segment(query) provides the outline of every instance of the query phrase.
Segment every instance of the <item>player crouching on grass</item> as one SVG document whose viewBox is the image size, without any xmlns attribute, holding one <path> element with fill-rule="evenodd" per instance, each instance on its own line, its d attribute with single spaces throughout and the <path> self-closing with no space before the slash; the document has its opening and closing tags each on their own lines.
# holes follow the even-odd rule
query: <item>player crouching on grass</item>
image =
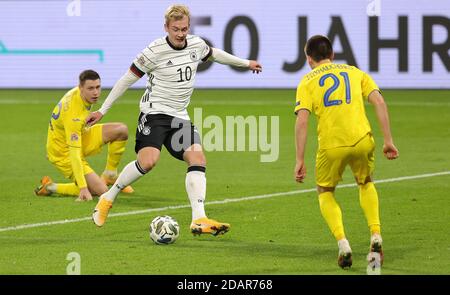
<svg viewBox="0 0 450 295">
<path fill-rule="evenodd" d="M 49 123 L 47 141 L 47 158 L 66 178 L 71 179 L 73 183 L 54 183 L 49 176 L 44 176 L 39 187 L 35 189 L 35 194 L 39 196 L 46 196 L 54 193 L 64 195 L 78 196 L 78 201 L 87 201 L 92 200 L 92 195 L 100 196 L 108 190 L 107 185 L 113 184 L 118 177 L 117 168 L 120 160 L 124 152 L 128 137 L 128 130 L 126 125 L 122 123 L 112 123 L 100 124 L 90 127 L 86 127 L 85 120 L 90 112 L 92 105 L 99 99 L 101 91 L 101 82 L 99 74 L 92 70 L 85 70 L 79 76 L 79 85 L 67 92 L 53 110 Z M 104 144 L 108 144 L 108 154 L 106 167 L 100 178 L 89 165 L 85 158 L 98 153 Z M 129 185 L 121 191 L 127 193 L 132 193 L 133 189 Z"/>
</svg>

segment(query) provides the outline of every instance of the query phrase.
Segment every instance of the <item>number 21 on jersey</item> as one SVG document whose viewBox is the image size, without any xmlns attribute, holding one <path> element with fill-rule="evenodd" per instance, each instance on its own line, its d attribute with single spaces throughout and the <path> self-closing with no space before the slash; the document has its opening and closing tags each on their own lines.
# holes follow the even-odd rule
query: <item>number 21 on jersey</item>
<svg viewBox="0 0 450 295">
<path fill-rule="evenodd" d="M 329 73 L 322 76 L 319 81 L 319 84 L 322 88 L 325 84 L 325 80 L 329 78 L 333 79 L 333 83 L 330 88 L 327 89 L 324 95 L 323 102 L 324 102 L 324 106 L 327 107 L 334 106 L 342 104 L 342 100 L 340 99 L 334 100 L 330 100 L 330 97 L 335 90 L 339 88 L 340 82 L 339 78 L 334 74 L 330 73 Z M 347 104 L 351 104 L 351 98 L 350 83 L 348 73 L 344 72 L 341 72 L 338 74 L 344 78 L 345 87 L 346 91 L 346 96 L 345 100 Z"/>
</svg>

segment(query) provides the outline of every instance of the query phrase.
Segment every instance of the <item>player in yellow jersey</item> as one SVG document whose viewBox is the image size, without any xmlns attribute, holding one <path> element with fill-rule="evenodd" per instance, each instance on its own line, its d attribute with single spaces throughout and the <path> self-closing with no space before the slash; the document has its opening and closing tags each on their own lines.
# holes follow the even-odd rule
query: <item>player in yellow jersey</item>
<svg viewBox="0 0 450 295">
<path fill-rule="evenodd" d="M 338 265 L 343 268 L 349 268 L 352 264 L 352 251 L 349 243 L 345 235 L 341 210 L 335 199 L 334 193 L 336 185 L 342 178 L 343 171 L 348 164 L 351 168 L 359 188 L 359 200 L 367 221 L 371 235 L 369 255 L 370 259 L 377 258 L 380 266 L 383 261 L 382 241 L 379 214 L 378 196 L 372 178 L 372 174 L 374 167 L 374 150 L 375 146 L 370 125 L 365 113 L 364 105 L 365 99 L 374 106 L 384 139 L 383 151 L 388 160 L 396 159 L 399 154 L 393 142 L 390 127 L 387 107 L 377 85 L 368 74 L 353 66 L 332 63 L 334 55 L 331 43 L 327 37 L 318 35 L 310 38 L 305 47 L 305 53 L 312 71 L 305 75 L 297 88 L 295 112 L 297 116 L 295 128 L 296 140 L 296 163 L 294 175 L 297 182 L 303 182 L 306 175 L 304 156 L 307 137 L 307 126 L 309 114 L 313 112 L 317 117 L 318 149 L 316 157 L 316 181 L 319 198 L 320 210 L 332 233 L 338 242 Z"/>
<path fill-rule="evenodd" d="M 49 123 L 47 141 L 47 158 L 66 178 L 71 179 L 75 183 L 54 183 L 49 176 L 44 176 L 39 187 L 35 189 L 35 195 L 50 195 L 54 193 L 77 196 L 79 201 L 92 200 L 92 195 L 100 195 L 108 190 L 107 185 L 114 183 L 117 178 L 117 168 L 125 147 L 128 137 L 128 130 L 126 125 L 122 123 L 109 123 L 86 127 L 85 120 L 90 112 L 92 105 L 99 99 L 101 91 L 101 82 L 99 74 L 92 70 L 85 70 L 79 76 L 79 85 L 67 92 L 53 110 Z M 96 174 L 86 161 L 85 157 L 99 153 L 104 144 L 108 144 L 108 155 L 106 167 L 101 177 Z M 130 186 L 124 188 L 123 192 L 130 193 L 134 191 Z"/>
</svg>

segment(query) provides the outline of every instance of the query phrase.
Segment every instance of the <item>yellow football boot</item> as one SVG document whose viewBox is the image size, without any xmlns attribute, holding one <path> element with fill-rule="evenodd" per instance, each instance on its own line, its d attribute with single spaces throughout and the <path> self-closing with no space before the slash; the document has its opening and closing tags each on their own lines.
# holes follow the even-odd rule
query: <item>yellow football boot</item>
<svg viewBox="0 0 450 295">
<path fill-rule="evenodd" d="M 205 218 L 200 218 L 193 221 L 192 222 L 190 227 L 192 234 L 197 235 L 208 233 L 213 235 L 216 236 L 220 234 L 224 234 L 230 230 L 230 224 L 226 223 L 222 223 L 215 220 L 204 217 Z"/>
<path fill-rule="evenodd" d="M 35 195 L 40 196 L 48 196 L 52 194 L 53 193 L 48 190 L 47 191 L 47 186 L 54 183 L 53 182 L 52 180 L 49 176 L 45 176 L 40 180 L 41 185 L 34 189 L 34 191 Z"/>
<path fill-rule="evenodd" d="M 94 223 L 99 227 L 103 226 L 106 221 L 109 211 L 112 207 L 112 201 L 106 200 L 108 199 L 103 198 L 103 194 L 99 199 L 99 200 L 94 210 L 92 217 Z"/>
</svg>

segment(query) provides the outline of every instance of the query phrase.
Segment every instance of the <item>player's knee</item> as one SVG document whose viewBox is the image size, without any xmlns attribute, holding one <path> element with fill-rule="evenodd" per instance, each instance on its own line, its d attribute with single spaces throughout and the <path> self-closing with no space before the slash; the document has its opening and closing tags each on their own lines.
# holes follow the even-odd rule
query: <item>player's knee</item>
<svg viewBox="0 0 450 295">
<path fill-rule="evenodd" d="M 140 149 L 138 152 L 137 159 L 137 163 L 141 169 L 147 172 L 151 170 L 154 166 L 155 167 L 159 159 L 160 154 L 160 150 L 156 148 L 152 147 L 147 147 Z"/>
<path fill-rule="evenodd" d="M 318 194 L 321 194 L 327 192 L 333 192 L 335 191 L 335 187 L 327 187 L 317 186 L 317 190 Z"/>
<path fill-rule="evenodd" d="M 192 153 L 187 157 L 185 157 L 185 160 L 189 166 L 201 166 L 206 167 L 207 161 L 206 163 L 206 158 L 203 152 L 195 152 L 197 153 Z"/>
<path fill-rule="evenodd" d="M 117 127 L 116 131 L 117 135 L 117 139 L 120 140 L 127 140 L 128 138 L 128 129 L 127 125 L 120 123 Z"/>
<path fill-rule="evenodd" d="M 96 196 L 100 196 L 108 191 L 108 187 L 105 184 L 101 183 L 103 184 L 98 184 L 97 186 L 90 188 L 90 191 L 91 195 Z"/>
<path fill-rule="evenodd" d="M 356 177 L 355 178 L 356 182 L 359 186 L 363 186 L 371 182 L 373 182 L 372 179 L 372 177 L 370 176 L 368 176 L 363 180 L 362 181 L 360 180 Z"/>
<path fill-rule="evenodd" d="M 205 155 L 202 152 L 201 155 L 198 157 L 196 162 L 198 163 L 191 163 L 193 164 L 197 164 L 195 165 L 206 167 L 207 163 Z"/>
<path fill-rule="evenodd" d="M 144 159 L 140 159 L 138 162 L 141 168 L 145 170 L 145 171 L 149 171 L 155 167 L 158 160 L 150 158 L 146 158 Z"/>
<path fill-rule="evenodd" d="M 116 141 L 124 141 L 128 139 L 128 126 L 122 123 L 106 123 L 103 128 L 103 139 L 105 143 L 110 143 Z"/>
</svg>

